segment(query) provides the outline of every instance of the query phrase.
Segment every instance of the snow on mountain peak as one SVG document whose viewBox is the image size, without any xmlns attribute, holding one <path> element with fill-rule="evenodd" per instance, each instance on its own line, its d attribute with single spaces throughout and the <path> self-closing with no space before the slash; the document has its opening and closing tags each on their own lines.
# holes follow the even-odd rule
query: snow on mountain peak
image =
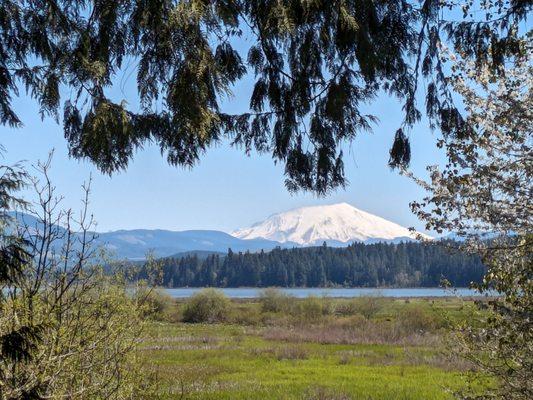
<svg viewBox="0 0 533 400">
<path fill-rule="evenodd" d="M 331 241 L 345 243 L 356 241 L 362 242 L 379 240 L 390 241 L 402 238 L 415 238 L 415 235 L 406 228 L 377 216 L 358 209 L 345 202 L 331 205 L 304 207 L 285 212 L 272 215 L 265 220 L 257 223 L 248 228 L 238 229 L 231 234 L 239 239 L 249 239 L 262 238 L 282 242 L 293 242 L 303 245 L 315 245 L 320 244 L 324 241 Z"/>
</svg>

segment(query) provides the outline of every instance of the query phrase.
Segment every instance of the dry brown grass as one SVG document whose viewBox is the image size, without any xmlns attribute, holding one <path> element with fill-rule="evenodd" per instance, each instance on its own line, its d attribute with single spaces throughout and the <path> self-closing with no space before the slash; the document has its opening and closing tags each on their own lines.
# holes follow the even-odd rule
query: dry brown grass
<svg viewBox="0 0 533 400">
<path fill-rule="evenodd" d="M 415 331 L 405 328 L 401 323 L 397 323 L 386 321 L 375 322 L 364 319 L 357 319 L 356 323 L 350 324 L 336 322 L 311 326 L 271 327 L 264 330 L 263 334 L 263 338 L 269 340 L 293 342 L 312 342 L 324 344 L 387 344 L 417 346 L 432 346 L 441 342 L 438 335 L 434 333 L 428 333 Z"/>
<path fill-rule="evenodd" d="M 338 352 L 339 361 L 339 365 L 345 365 L 354 363 L 357 364 L 362 362 L 369 365 L 378 366 L 394 365 L 409 366 L 427 366 L 436 368 L 447 371 L 473 371 L 475 366 L 457 355 L 446 352 L 444 350 L 440 352 L 428 351 L 419 348 L 406 346 L 401 353 L 393 352 L 386 352 L 370 350 L 343 350 Z"/>
<path fill-rule="evenodd" d="M 370 296 L 368 297 L 360 297 L 342 301 L 338 301 L 335 307 L 335 314 L 347 316 L 352 315 L 361 315 L 368 319 L 375 317 L 391 300 L 375 296 Z"/>
<path fill-rule="evenodd" d="M 405 353 L 405 364 L 414 366 L 421 365 L 431 366 L 437 368 L 448 371 L 474 371 L 474 365 L 465 359 L 456 354 L 448 352 L 446 353 L 423 353 L 406 350 Z"/>
</svg>

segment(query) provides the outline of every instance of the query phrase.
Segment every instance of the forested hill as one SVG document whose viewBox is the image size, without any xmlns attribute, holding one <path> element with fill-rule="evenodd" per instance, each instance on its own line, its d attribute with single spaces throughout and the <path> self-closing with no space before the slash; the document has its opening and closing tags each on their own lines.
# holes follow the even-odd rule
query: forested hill
<svg viewBox="0 0 533 400">
<path fill-rule="evenodd" d="M 397 244 L 380 243 L 367 245 L 356 243 L 344 248 L 337 248 L 325 246 L 287 249 L 275 249 L 269 252 L 249 253 L 235 253 L 230 250 L 225 257 L 217 254 L 202 258 L 192 255 L 179 258 L 171 258 L 163 259 L 163 285 L 167 287 L 202 286 L 231 287 L 277 286 L 286 287 L 322 287 L 335 285 L 377 287 L 389 286 L 404 287 L 437 287 L 443 278 L 448 279 L 454 286 L 461 287 L 467 286 L 473 281 L 481 281 L 485 268 L 478 257 L 457 252 L 439 244 L 425 244 L 408 242 Z"/>
</svg>

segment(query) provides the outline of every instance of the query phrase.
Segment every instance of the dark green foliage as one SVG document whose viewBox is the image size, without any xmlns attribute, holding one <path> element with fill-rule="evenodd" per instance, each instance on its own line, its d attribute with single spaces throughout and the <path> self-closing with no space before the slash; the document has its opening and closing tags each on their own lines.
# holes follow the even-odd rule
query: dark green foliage
<svg viewBox="0 0 533 400">
<path fill-rule="evenodd" d="M 4 243 L 0 249 L 0 285 L 16 286 L 30 257 L 29 253 L 26 250 L 26 241 L 20 238 L 8 236 L 4 239 Z M 0 292 L 0 298 L 4 295 Z"/>
<path fill-rule="evenodd" d="M 393 145 L 390 151 L 390 156 L 389 165 L 392 167 L 396 167 L 408 165 L 410 162 L 411 153 L 410 152 L 410 146 L 409 139 L 405 135 L 402 129 L 399 129 L 396 133 Z"/>
<path fill-rule="evenodd" d="M 252 150 L 269 153 L 285 166 L 286 184 L 290 190 L 310 190 L 323 194 L 345 183 L 341 148 L 344 143 L 370 128 L 376 117 L 361 113 L 360 106 L 384 92 L 399 99 L 403 104 L 405 118 L 391 151 L 390 166 L 405 166 L 410 160 L 408 130 L 422 115 L 415 100 L 420 77 L 426 81 L 426 112 L 433 127 L 438 127 L 446 135 L 462 136 L 470 129 L 453 103 L 445 74 L 445 58 L 439 49 L 442 42 L 450 43 L 457 52 L 496 71 L 524 50 L 517 39 L 515 26 L 526 18 L 533 2 L 524 0 L 486 2 L 486 13 L 471 13 L 477 2 L 465 2 L 463 19 L 450 22 L 445 18 L 457 14 L 454 2 L 431 0 L 335 0 L 331 1 L 273 0 L 250 1 L 232 0 L 86 0 L 31 1 L 3 0 L 0 4 L 0 123 L 15 126 L 22 124 L 10 102 L 22 86 L 39 102 L 42 115 L 58 118 L 62 84 L 71 95 L 65 100 L 63 125 L 71 156 L 91 159 L 101 170 L 108 173 L 125 168 L 137 149 L 150 142 L 156 143 L 172 165 L 192 166 L 208 148 L 225 138 L 248 153 Z M 224 114 L 219 106 L 222 97 L 247 73 L 256 77 L 248 112 L 238 115 Z M 112 84 L 135 71 L 140 108 L 136 110 L 109 98 L 108 91 Z M 249 48 L 236 43 L 242 35 L 246 36 Z"/>
<path fill-rule="evenodd" d="M 11 216 L 8 215 L 9 210 L 16 206 L 24 207 L 27 203 L 13 194 L 24 187 L 27 176 L 26 172 L 18 166 L 9 166 L 1 165 L 0 168 L 0 289 L 6 286 L 16 286 L 23 271 L 24 267 L 28 262 L 30 255 L 27 251 L 27 241 L 15 234 L 10 233 L 10 225 L 13 221 Z M 5 294 L 1 289 L 0 292 L 0 302 Z"/>
<path fill-rule="evenodd" d="M 445 278 L 458 287 L 469 286 L 471 282 L 480 282 L 486 269 L 478 257 L 453 251 L 440 245 L 413 243 L 387 244 L 383 243 L 368 245 L 355 243 L 345 248 L 319 247 L 287 249 L 276 249 L 270 252 L 250 253 L 234 253 L 230 251 L 226 257 L 214 255 L 202 260 L 195 256 L 189 256 L 177 259 L 171 258 L 162 260 L 163 266 L 163 285 L 169 287 L 197 286 L 242 287 L 250 286 L 268 287 L 272 286 L 291 287 L 322 287 L 331 285 L 354 286 L 438 287 Z"/>
<path fill-rule="evenodd" d="M 31 359 L 36 348 L 36 344 L 42 339 L 41 336 L 42 331 L 41 327 L 33 326 L 31 327 L 27 326 L 23 326 L 0 337 L 0 354 L 4 357 L 15 362 L 27 361 Z"/>
<path fill-rule="evenodd" d="M 22 278 L 31 256 L 28 252 L 28 242 L 13 232 L 12 220 L 8 213 L 13 206 L 23 206 L 27 203 L 13 194 L 23 187 L 27 176 L 24 170 L 18 167 L 0 166 L 0 317 L 4 320 L 9 319 L 9 310 L 5 309 L 6 297 L 13 294 L 15 290 L 20 289 Z M 33 359 L 37 346 L 42 339 L 42 326 L 34 324 L 19 324 L 14 315 L 13 321 L 0 332 L 0 397 L 4 398 L 1 393 L 7 370 L 16 371 L 17 367 Z M 33 400 L 43 398 L 40 394 L 40 382 L 23 374 L 18 374 L 14 383 L 22 388 L 20 395 L 17 399 Z"/>
</svg>

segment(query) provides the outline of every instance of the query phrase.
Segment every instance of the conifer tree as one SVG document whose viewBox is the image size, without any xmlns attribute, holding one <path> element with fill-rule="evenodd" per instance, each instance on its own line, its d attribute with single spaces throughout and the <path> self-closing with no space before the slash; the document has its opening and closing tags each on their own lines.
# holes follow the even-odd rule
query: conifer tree
<svg viewBox="0 0 533 400">
<path fill-rule="evenodd" d="M 322 194 L 346 183 L 343 166 L 342 144 L 369 130 L 377 119 L 363 113 L 361 106 L 383 93 L 396 97 L 403 103 L 404 119 L 391 147 L 391 167 L 410 164 L 409 128 L 420 120 L 422 113 L 415 100 L 422 77 L 426 78 L 426 113 L 433 127 L 438 127 L 445 136 L 458 136 L 464 128 L 464 119 L 452 100 L 441 52 L 442 43 L 449 43 L 468 58 L 497 72 L 508 58 L 522 51 L 516 40 L 517 27 L 531 9 L 532 0 L 484 1 L 486 15 L 466 11 L 460 20 L 447 20 L 461 11 L 455 1 L 423 0 L 244 1 L 240 0 L 56 0 L 3 0 L 0 4 L 0 124 L 19 127 L 22 123 L 11 101 L 23 88 L 39 103 L 41 115 L 58 119 L 62 109 L 64 132 L 72 157 L 89 159 L 107 174 L 125 168 L 138 149 L 148 142 L 157 144 L 171 165 L 192 166 L 208 148 L 225 139 L 249 152 L 253 150 L 271 155 L 285 166 L 286 184 L 290 190 L 306 189 Z M 219 103 L 245 75 L 255 80 L 247 112 L 231 115 L 222 111 Z M 109 88 L 126 74 L 136 74 L 139 108 L 129 106 L 126 99 L 112 99 Z M 250 48 L 235 45 L 241 36 L 249 38 Z"/>
<path fill-rule="evenodd" d="M 9 211 L 18 206 L 26 206 L 24 200 L 15 196 L 15 192 L 27 184 L 27 173 L 18 166 L 0 166 L 0 308 L 0 322 L 6 321 L 0 324 L 0 343 L 0 399 L 5 400 L 2 394 L 4 386 L 15 387 L 19 388 L 17 395 L 19 399 L 41 399 L 40 392 L 42 382 L 35 380 L 28 374 L 11 374 L 11 366 L 31 362 L 35 355 L 35 351 L 42 338 L 42 326 L 29 320 L 22 323 L 18 323 L 7 307 L 6 300 L 15 296 L 24 278 L 31 256 L 27 249 L 27 241 L 16 233 Z M 11 380 L 8 384 L 5 379 Z"/>
</svg>

